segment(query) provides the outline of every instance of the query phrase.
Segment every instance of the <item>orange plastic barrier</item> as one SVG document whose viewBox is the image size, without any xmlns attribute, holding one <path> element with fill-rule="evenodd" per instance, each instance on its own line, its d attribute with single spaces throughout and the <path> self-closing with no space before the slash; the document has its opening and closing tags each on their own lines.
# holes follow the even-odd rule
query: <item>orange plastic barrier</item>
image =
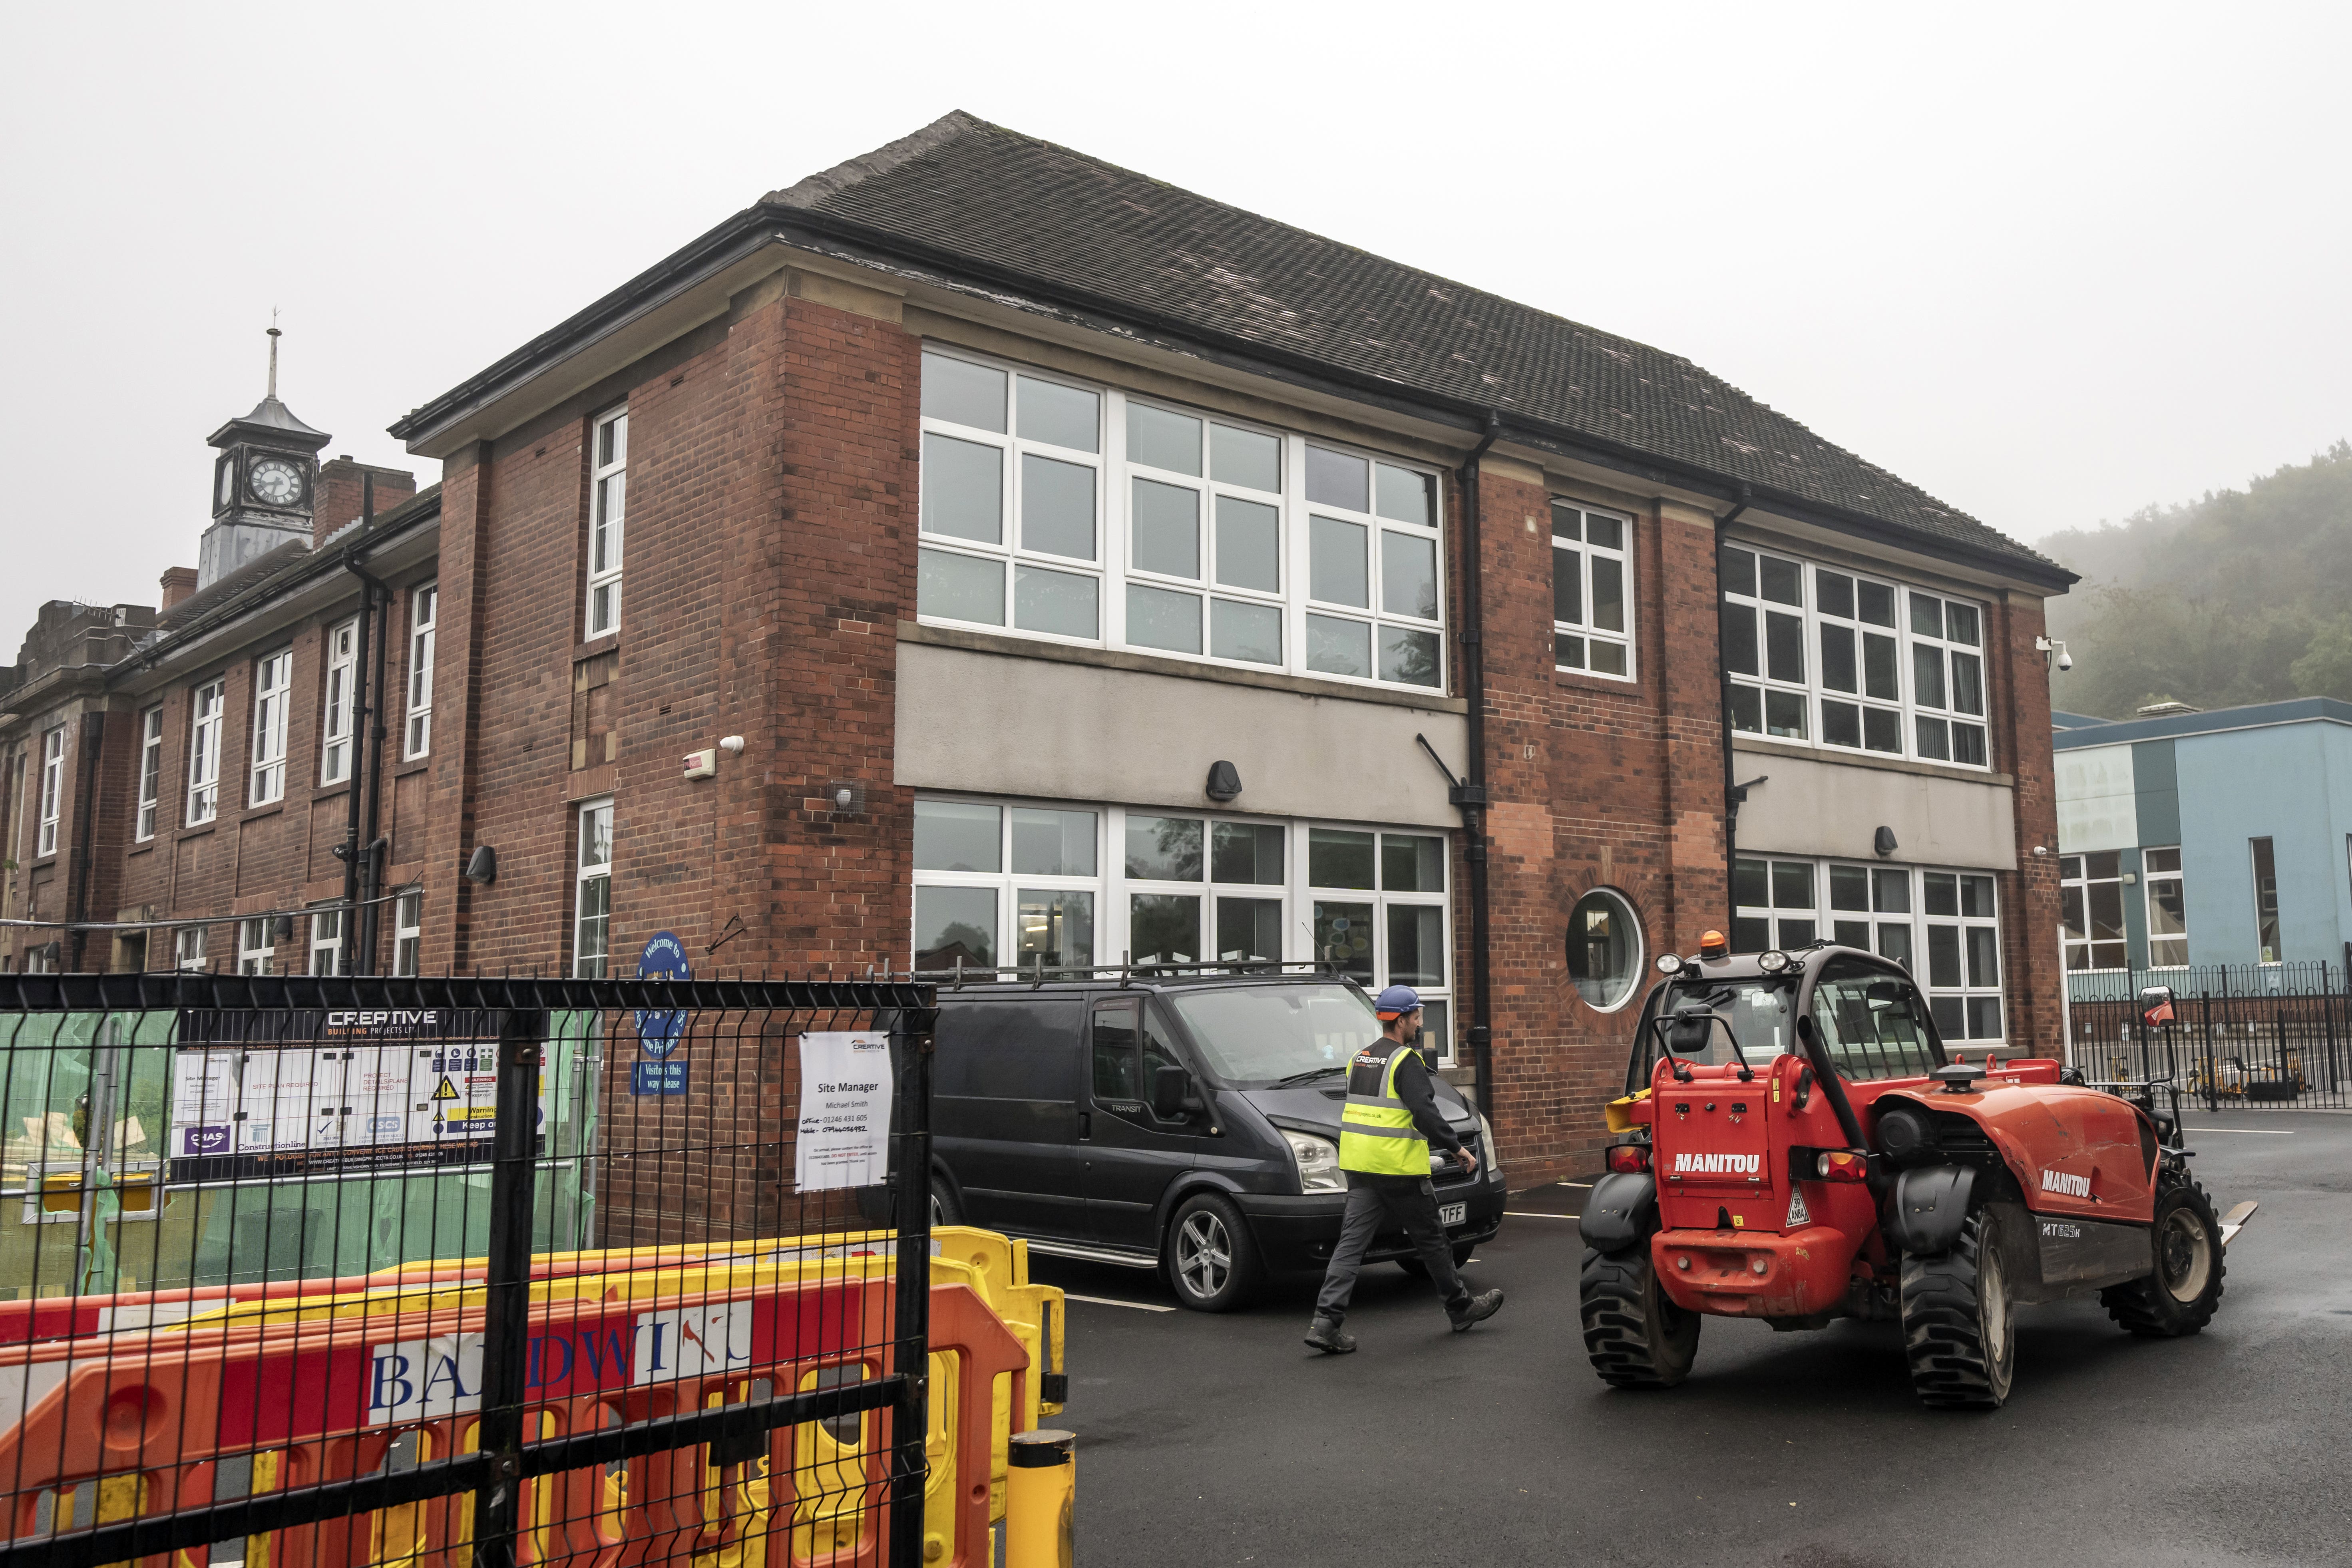
<svg viewBox="0 0 2352 1568">
<path fill-rule="evenodd" d="M 404 1316 L 394 1328 L 360 1320 L 116 1334 L 101 1361 L 70 1340 L 0 1347 L 0 1373 L 63 1361 L 62 1379 L 0 1436 L 7 1538 L 33 1536 L 41 1496 L 97 1484 L 99 1524 L 210 1504 L 219 1461 L 253 1453 L 257 1492 L 362 1476 L 381 1468 L 399 1436 L 418 1433 L 420 1460 L 475 1447 L 480 1371 L 467 1362 L 485 1326 L 479 1307 L 450 1307 Z M 853 1279 L 663 1296 L 655 1302 L 553 1301 L 531 1309 L 523 1430 L 543 1440 L 747 1401 L 757 1380 L 785 1397 L 829 1368 L 871 1379 L 894 1375 L 894 1280 Z M 764 1465 L 718 1462 L 705 1444 L 631 1458 L 616 1489 L 600 1462 L 522 1480 L 517 1562 L 551 1568 L 634 1568 L 646 1563 L 742 1561 L 744 1546 L 761 1551 L 767 1568 L 810 1563 L 864 1568 L 886 1557 L 889 1411 L 860 1416 L 869 1424 L 855 1540 L 828 1531 L 821 1548 L 794 1485 L 795 1426 L 768 1432 Z M 1012 1374 L 1015 1412 L 1027 1405 L 1029 1356 L 1019 1340 L 968 1285 L 931 1287 L 929 1349 L 955 1352 L 955 1537 L 928 1560 L 978 1568 L 990 1563 L 991 1390 L 998 1374 Z M 275 1568 L 353 1568 L 378 1562 L 410 1568 L 465 1568 L 474 1500 L 469 1492 L 279 1530 L 248 1542 L 245 1561 Z M 180 1568 L 208 1568 L 209 1548 L 177 1552 Z M 174 1568 L 169 1553 L 140 1558 L 141 1568 Z"/>
</svg>

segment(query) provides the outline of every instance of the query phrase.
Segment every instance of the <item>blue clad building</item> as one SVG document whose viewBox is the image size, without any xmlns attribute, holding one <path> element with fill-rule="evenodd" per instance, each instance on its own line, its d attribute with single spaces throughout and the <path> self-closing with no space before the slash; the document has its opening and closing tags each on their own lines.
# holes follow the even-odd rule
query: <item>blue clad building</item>
<svg viewBox="0 0 2352 1568">
<path fill-rule="evenodd" d="M 2053 713 L 2064 958 L 2074 995 L 2095 994 L 2103 973 L 2184 966 L 2346 963 L 2352 937 L 2352 702 L 2312 698 L 2203 712 L 2168 704 L 2126 721 Z"/>
</svg>

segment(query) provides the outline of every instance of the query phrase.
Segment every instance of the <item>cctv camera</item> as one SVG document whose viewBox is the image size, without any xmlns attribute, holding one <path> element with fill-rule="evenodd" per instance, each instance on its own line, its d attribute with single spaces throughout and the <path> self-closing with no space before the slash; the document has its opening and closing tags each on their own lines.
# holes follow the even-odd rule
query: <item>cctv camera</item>
<svg viewBox="0 0 2352 1568">
<path fill-rule="evenodd" d="M 2058 669 L 2062 671 L 2071 670 L 2074 663 L 2070 653 L 2062 647 L 2056 661 Z"/>
</svg>

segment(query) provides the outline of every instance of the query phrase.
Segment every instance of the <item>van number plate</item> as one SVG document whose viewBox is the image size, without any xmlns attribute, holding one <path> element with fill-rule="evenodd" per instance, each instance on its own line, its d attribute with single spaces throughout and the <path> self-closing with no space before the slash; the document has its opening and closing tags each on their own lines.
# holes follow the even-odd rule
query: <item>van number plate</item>
<svg viewBox="0 0 2352 1568">
<path fill-rule="evenodd" d="M 1441 1205 L 1440 1216 L 1442 1225 L 1450 1227 L 1466 1224 L 1466 1202 Z"/>
</svg>

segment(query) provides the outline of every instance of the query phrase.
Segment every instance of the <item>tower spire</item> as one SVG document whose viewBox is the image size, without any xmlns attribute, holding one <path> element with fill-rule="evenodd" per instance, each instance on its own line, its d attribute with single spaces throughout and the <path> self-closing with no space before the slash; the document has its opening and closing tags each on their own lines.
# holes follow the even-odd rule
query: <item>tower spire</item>
<svg viewBox="0 0 2352 1568">
<path fill-rule="evenodd" d="M 267 330 L 269 344 L 268 395 L 274 400 L 277 395 L 278 342 L 281 332 L 277 324 L 278 309 L 273 307 L 271 326 Z"/>
</svg>

